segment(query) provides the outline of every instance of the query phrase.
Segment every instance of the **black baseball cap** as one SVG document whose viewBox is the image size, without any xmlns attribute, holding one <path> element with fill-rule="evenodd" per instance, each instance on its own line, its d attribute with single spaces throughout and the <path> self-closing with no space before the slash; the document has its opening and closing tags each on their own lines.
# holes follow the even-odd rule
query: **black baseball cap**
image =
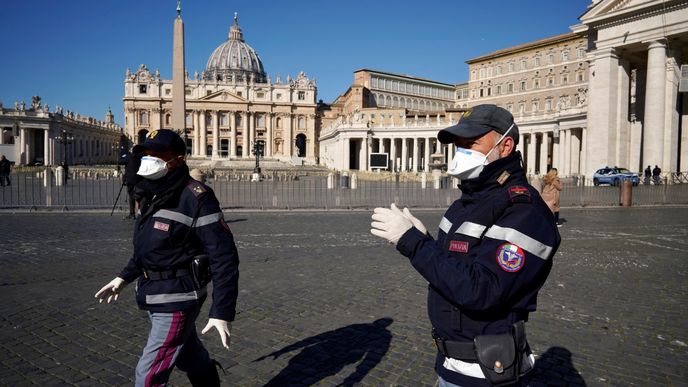
<svg viewBox="0 0 688 387">
<path fill-rule="evenodd" d="M 465 112 L 457 124 L 444 129 L 440 130 L 437 137 L 440 142 L 446 144 L 453 143 L 457 137 L 466 138 L 475 138 L 493 130 L 501 134 L 505 134 L 513 124 L 513 128 L 509 131 L 508 137 L 512 137 L 517 145 L 519 138 L 519 132 L 511 113 L 505 109 L 492 104 L 484 104 L 474 106 Z"/>
<path fill-rule="evenodd" d="M 159 152 L 173 151 L 176 155 L 185 155 L 186 151 L 186 146 L 183 139 L 174 131 L 167 129 L 157 129 L 159 130 L 154 130 L 148 133 L 145 140 L 142 144 L 136 145 L 133 149 L 133 153 L 143 153 L 144 150 L 149 150 Z"/>
</svg>

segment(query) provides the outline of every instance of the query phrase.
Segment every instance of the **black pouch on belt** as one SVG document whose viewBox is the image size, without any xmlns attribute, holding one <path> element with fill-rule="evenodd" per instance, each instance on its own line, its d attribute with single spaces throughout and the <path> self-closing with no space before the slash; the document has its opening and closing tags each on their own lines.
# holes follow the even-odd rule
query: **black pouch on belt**
<svg viewBox="0 0 688 387">
<path fill-rule="evenodd" d="M 192 276 L 196 289 L 200 289 L 208 284 L 212 278 L 211 273 L 208 255 L 200 255 L 194 256 L 192 260 L 190 265 Z"/>
<path fill-rule="evenodd" d="M 512 332 L 502 334 L 490 335 L 482 335 L 474 337 L 474 346 L 478 362 L 486 378 L 492 385 L 497 386 L 512 384 L 519 380 L 521 363 L 525 349 L 525 334 L 523 321 L 519 321 L 514 326 Z"/>
</svg>

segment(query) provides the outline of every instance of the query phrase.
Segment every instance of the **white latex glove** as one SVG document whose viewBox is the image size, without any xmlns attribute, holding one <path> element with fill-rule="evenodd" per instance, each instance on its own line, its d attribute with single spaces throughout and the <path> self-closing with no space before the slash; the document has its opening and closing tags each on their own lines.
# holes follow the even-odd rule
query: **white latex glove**
<svg viewBox="0 0 688 387">
<path fill-rule="evenodd" d="M 202 331 L 202 335 L 209 331 L 213 327 L 215 327 L 219 333 L 224 348 L 229 349 L 230 344 L 231 340 L 231 322 L 226 321 L 221 319 L 209 318 L 208 323 Z"/>
<path fill-rule="evenodd" d="M 413 226 L 417 229 L 422 233 L 427 235 L 427 229 L 421 221 L 412 215 L 407 207 L 403 210 L 404 217 L 405 216 L 412 222 Z"/>
<path fill-rule="evenodd" d="M 371 233 L 376 236 L 383 238 L 396 245 L 402 235 L 411 228 L 414 226 L 411 220 L 404 215 L 401 210 L 398 209 L 395 204 L 391 204 L 389 209 L 379 207 L 375 209 L 372 218 L 373 222 L 371 224 L 372 228 Z"/>
<path fill-rule="evenodd" d="M 98 298 L 101 304 L 107 297 L 107 304 L 117 300 L 119 295 L 121 291 L 128 283 L 123 279 L 118 276 L 109 283 L 103 287 L 95 294 L 95 298 Z"/>
</svg>

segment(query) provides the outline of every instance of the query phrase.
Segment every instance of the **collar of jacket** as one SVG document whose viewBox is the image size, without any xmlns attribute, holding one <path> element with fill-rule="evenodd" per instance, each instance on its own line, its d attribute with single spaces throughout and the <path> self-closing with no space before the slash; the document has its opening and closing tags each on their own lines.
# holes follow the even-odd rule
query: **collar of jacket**
<svg viewBox="0 0 688 387">
<path fill-rule="evenodd" d="M 462 181 L 459 187 L 462 193 L 471 195 L 475 193 L 482 192 L 508 185 L 514 181 L 523 180 L 523 184 L 527 183 L 522 165 L 521 155 L 519 151 L 514 151 L 511 155 L 494 161 L 488 164 L 477 178 Z M 498 180 L 504 171 L 510 174 L 508 178 L 500 184 Z"/>
<path fill-rule="evenodd" d="M 188 166 L 183 165 L 162 178 L 158 180 L 144 180 L 137 185 L 143 189 L 145 193 L 142 199 L 141 207 L 142 215 L 141 219 L 146 217 L 155 210 L 166 207 L 174 198 L 178 198 L 190 178 Z"/>
</svg>

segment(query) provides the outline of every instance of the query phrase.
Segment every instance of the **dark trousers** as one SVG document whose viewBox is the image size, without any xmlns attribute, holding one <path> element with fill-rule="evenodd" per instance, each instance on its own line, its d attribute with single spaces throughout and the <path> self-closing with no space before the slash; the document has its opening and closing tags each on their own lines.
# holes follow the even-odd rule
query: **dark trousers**
<svg viewBox="0 0 688 387">
<path fill-rule="evenodd" d="M 8 173 L 4 173 L 0 174 L 0 186 L 4 186 L 7 185 L 7 186 L 11 185 L 11 183 L 10 178 Z"/>
<path fill-rule="evenodd" d="M 127 185 L 128 200 L 129 208 L 129 215 L 131 216 L 135 216 L 135 200 L 133 194 L 135 185 Z"/>
</svg>

